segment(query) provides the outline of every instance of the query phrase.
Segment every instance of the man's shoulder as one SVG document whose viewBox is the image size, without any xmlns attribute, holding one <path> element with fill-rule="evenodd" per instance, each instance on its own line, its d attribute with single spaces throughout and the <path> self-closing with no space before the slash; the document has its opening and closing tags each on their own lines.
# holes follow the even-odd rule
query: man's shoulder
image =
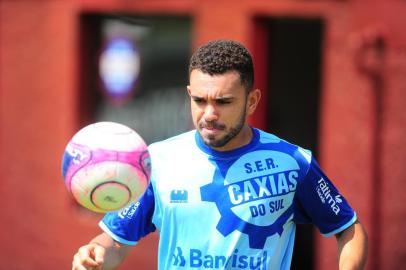
<svg viewBox="0 0 406 270">
<path fill-rule="evenodd" d="M 279 137 L 275 135 L 260 129 L 256 128 L 253 129 L 256 130 L 259 135 L 260 142 L 263 143 L 279 143 L 283 141 L 285 141 Z"/>
<path fill-rule="evenodd" d="M 192 130 L 185 132 L 175 136 L 156 142 L 153 143 L 148 146 L 149 151 L 158 151 L 168 149 L 176 149 L 180 150 L 182 148 L 188 147 L 191 145 L 195 144 L 195 130 Z"/>
<path fill-rule="evenodd" d="M 258 129 L 257 129 L 259 133 L 260 137 L 260 140 L 259 138 L 261 144 L 270 144 L 274 145 L 270 148 L 282 152 L 287 152 L 291 154 L 292 155 L 296 156 L 296 158 L 304 158 L 309 164 L 312 157 L 312 152 L 309 150 L 292 142 L 265 131 Z"/>
</svg>

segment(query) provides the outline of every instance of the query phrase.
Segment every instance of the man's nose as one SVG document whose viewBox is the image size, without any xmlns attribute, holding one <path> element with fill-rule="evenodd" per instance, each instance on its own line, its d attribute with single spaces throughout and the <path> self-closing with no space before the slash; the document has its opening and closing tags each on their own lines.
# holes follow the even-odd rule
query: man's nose
<svg viewBox="0 0 406 270">
<path fill-rule="evenodd" d="M 204 114 L 204 120 L 207 122 L 215 121 L 218 120 L 218 113 L 215 107 L 214 106 L 209 104 L 209 105 L 206 106 Z"/>
</svg>

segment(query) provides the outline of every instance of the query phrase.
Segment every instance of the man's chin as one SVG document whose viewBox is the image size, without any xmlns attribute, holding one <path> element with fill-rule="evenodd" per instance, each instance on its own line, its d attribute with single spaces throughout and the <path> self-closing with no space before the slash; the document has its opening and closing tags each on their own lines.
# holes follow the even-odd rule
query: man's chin
<svg viewBox="0 0 406 270">
<path fill-rule="evenodd" d="M 202 135 L 199 131 L 199 134 L 201 138 L 204 143 L 205 144 L 209 146 L 212 146 L 216 144 L 216 140 L 214 136 L 206 135 Z"/>
<path fill-rule="evenodd" d="M 227 142 L 224 142 L 224 138 L 219 137 L 221 136 L 217 136 L 210 134 L 202 134 L 201 130 L 200 132 L 199 130 L 199 134 L 204 144 L 210 147 L 215 148 L 223 147 Z"/>
<path fill-rule="evenodd" d="M 215 139 L 211 138 L 210 139 L 208 138 L 203 138 L 203 142 L 208 146 L 212 148 L 219 148 L 225 146 L 226 142 L 224 142 L 224 140 Z"/>
</svg>

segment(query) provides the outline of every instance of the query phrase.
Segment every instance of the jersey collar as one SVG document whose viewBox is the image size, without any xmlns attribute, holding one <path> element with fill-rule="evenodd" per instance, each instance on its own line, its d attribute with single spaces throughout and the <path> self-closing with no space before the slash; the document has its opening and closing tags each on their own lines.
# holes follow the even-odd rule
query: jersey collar
<svg viewBox="0 0 406 270">
<path fill-rule="evenodd" d="M 221 158 L 226 158 L 240 155 L 247 152 L 248 150 L 253 148 L 258 143 L 260 135 L 258 130 L 254 128 L 251 127 L 253 136 L 252 137 L 251 141 L 247 144 L 238 148 L 233 149 L 228 151 L 218 151 L 213 149 L 205 144 L 197 130 L 195 130 L 195 140 L 197 145 L 202 151 L 211 156 Z"/>
</svg>

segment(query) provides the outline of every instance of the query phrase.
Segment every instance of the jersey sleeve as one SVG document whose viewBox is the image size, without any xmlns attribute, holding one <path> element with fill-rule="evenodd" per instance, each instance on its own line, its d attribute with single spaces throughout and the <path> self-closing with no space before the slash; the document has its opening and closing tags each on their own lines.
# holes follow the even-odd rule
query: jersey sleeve
<svg viewBox="0 0 406 270">
<path fill-rule="evenodd" d="M 128 207 L 124 208 L 120 211 L 107 213 L 99 223 L 100 227 L 117 242 L 128 245 L 135 245 L 139 240 L 139 239 L 156 230 L 155 226 L 152 222 L 152 218 L 154 210 L 154 193 L 151 183 L 148 188 L 139 201 L 131 203 Z"/>
<path fill-rule="evenodd" d="M 295 207 L 295 222 L 300 223 L 313 223 L 320 231 L 322 235 L 328 237 L 336 234 L 344 230 L 353 224 L 357 219 L 356 213 L 354 211 L 328 178 L 322 171 L 314 158 L 312 158 L 310 164 L 309 170 L 303 180 L 299 182 L 296 192 L 294 201 Z"/>
</svg>

